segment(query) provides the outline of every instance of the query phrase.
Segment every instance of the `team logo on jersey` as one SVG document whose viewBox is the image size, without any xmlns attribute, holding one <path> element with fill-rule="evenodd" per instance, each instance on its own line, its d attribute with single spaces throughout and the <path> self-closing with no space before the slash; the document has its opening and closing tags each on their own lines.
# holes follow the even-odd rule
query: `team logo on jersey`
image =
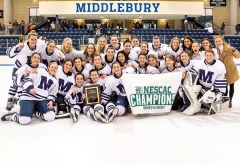
<svg viewBox="0 0 240 166">
<path fill-rule="evenodd" d="M 126 93 L 125 90 L 124 86 L 120 83 L 117 87 L 121 93 Z"/>
<path fill-rule="evenodd" d="M 143 109 L 163 109 L 166 107 L 164 106 L 172 105 L 173 102 L 176 94 L 171 92 L 171 90 L 172 86 L 136 86 L 135 89 L 136 94 L 131 94 L 130 97 L 130 102 L 132 107 L 143 106 Z"/>
</svg>

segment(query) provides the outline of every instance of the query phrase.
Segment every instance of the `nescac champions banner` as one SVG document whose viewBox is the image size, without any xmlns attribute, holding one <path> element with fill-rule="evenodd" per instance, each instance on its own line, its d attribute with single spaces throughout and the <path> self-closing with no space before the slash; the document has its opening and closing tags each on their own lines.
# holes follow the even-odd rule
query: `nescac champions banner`
<svg viewBox="0 0 240 166">
<path fill-rule="evenodd" d="M 123 84 L 126 91 L 129 103 L 133 114 L 140 114 L 159 113 L 163 113 L 170 112 L 174 99 L 178 89 L 181 82 L 182 74 L 181 72 L 175 72 L 177 73 L 161 74 L 153 74 L 155 75 L 147 74 L 124 74 L 122 77 Z"/>
</svg>

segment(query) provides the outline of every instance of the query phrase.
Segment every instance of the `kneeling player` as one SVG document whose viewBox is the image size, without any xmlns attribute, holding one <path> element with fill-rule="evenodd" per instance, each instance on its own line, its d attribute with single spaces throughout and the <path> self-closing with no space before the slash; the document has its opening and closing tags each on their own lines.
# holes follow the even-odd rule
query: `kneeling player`
<svg viewBox="0 0 240 166">
<path fill-rule="evenodd" d="M 23 89 L 20 99 L 20 113 L 12 113 L 4 115 L 1 119 L 3 121 L 13 121 L 23 125 L 29 124 L 33 115 L 34 111 L 35 110 L 39 112 L 38 115 L 43 119 L 47 121 L 53 121 L 55 118 L 55 114 L 53 110 L 53 103 L 55 99 L 57 91 L 58 91 L 58 84 L 56 80 L 53 76 L 55 75 L 58 66 L 56 62 L 54 62 L 49 64 L 49 73 L 46 72 L 45 69 L 40 69 L 42 68 L 37 69 L 37 74 L 32 73 L 28 76 L 24 78 Z M 38 60 L 39 61 L 40 61 L 40 55 Z M 36 62 L 37 58 L 33 61 Z"/>
<path fill-rule="evenodd" d="M 201 102 L 205 103 L 210 106 L 209 107 L 209 114 L 211 111 L 215 113 L 220 110 L 220 106 L 222 95 L 223 94 L 225 94 L 226 88 L 226 70 L 224 65 L 221 61 L 217 60 L 214 59 L 214 52 L 211 50 L 206 50 L 205 55 L 206 59 L 198 61 L 189 71 L 190 72 L 194 74 L 192 74 L 188 73 L 187 76 L 184 81 L 183 88 L 183 93 L 184 105 L 182 109 L 180 110 L 186 115 L 192 115 L 195 113 L 199 112 L 201 109 Z M 199 95 L 200 90 L 203 95 L 200 100 Z M 196 85 L 199 84 L 201 85 Z"/>
<path fill-rule="evenodd" d="M 121 77 L 123 73 L 120 65 L 118 62 L 114 62 L 112 66 L 112 69 L 114 74 L 107 79 L 105 84 L 106 88 L 102 94 L 102 100 L 106 107 L 106 109 L 108 113 L 108 122 L 111 122 L 118 114 L 118 116 L 122 116 L 125 112 L 128 105 L 129 105 L 125 90 L 122 82 Z"/>
</svg>

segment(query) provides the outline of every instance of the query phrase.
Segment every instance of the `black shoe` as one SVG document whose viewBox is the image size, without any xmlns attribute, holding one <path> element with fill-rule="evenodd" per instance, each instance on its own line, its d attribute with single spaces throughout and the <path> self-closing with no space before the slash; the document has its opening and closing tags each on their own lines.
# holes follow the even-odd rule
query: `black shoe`
<svg viewBox="0 0 240 166">
<path fill-rule="evenodd" d="M 232 102 L 229 102 L 229 108 L 232 108 Z"/>
<path fill-rule="evenodd" d="M 12 121 L 12 116 L 18 113 L 14 112 L 12 113 L 6 114 L 1 117 L 1 120 L 4 121 Z"/>
<path fill-rule="evenodd" d="M 95 115 L 97 118 L 99 120 L 104 123 L 107 123 L 108 122 L 104 114 L 101 113 L 97 111 L 95 111 Z"/>
</svg>

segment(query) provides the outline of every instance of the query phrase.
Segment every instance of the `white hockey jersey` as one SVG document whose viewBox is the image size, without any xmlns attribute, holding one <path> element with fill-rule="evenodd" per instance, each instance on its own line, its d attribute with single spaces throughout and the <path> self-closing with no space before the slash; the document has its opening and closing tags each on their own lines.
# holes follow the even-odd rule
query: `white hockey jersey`
<svg viewBox="0 0 240 166">
<path fill-rule="evenodd" d="M 110 99 L 110 95 L 113 93 L 111 92 L 116 92 L 116 94 L 122 96 L 126 96 L 126 92 L 122 82 L 121 77 L 119 79 L 115 74 L 108 77 L 108 79 L 106 81 L 105 85 L 106 87 L 101 96 L 102 100 L 102 101 L 105 105 Z"/>
<path fill-rule="evenodd" d="M 114 53 L 114 57 L 112 61 L 108 61 L 107 59 L 107 55 L 103 54 L 101 54 L 102 62 L 107 64 L 111 67 L 113 66 L 111 65 L 115 62 L 116 62 L 117 55 L 115 54 Z"/>
<path fill-rule="evenodd" d="M 205 59 L 205 52 L 199 51 L 199 53 L 195 55 L 194 53 L 192 59 L 193 60 L 200 60 Z"/>
<path fill-rule="evenodd" d="M 169 69 L 168 68 L 164 69 L 161 73 L 161 74 L 170 73 L 178 72 L 182 72 L 182 69 L 180 68 L 175 68 L 171 71 L 167 70 Z"/>
<path fill-rule="evenodd" d="M 74 59 L 77 55 L 78 57 L 81 52 L 74 49 L 71 51 L 73 52 L 67 53 L 64 54 L 61 50 L 61 47 L 63 46 L 60 45 L 55 46 L 58 48 L 61 55 L 62 56 L 66 58 L 67 59 L 75 60 Z"/>
<path fill-rule="evenodd" d="M 74 75 L 77 75 L 75 74 L 80 73 L 84 75 L 84 80 L 88 79 L 89 77 L 89 70 L 88 70 L 83 66 L 82 65 L 82 70 L 80 71 L 79 72 L 75 66 L 72 68 Z"/>
<path fill-rule="evenodd" d="M 96 85 L 100 85 L 100 89 L 101 93 L 102 95 L 102 93 L 105 89 L 105 84 L 106 80 L 105 82 L 106 79 L 97 79 L 99 80 L 95 83 L 89 82 L 91 83 L 86 83 L 85 87 L 86 86 Z"/>
<path fill-rule="evenodd" d="M 182 47 L 179 46 L 179 47 L 176 51 L 171 48 L 173 47 L 170 46 L 168 46 L 161 49 L 162 54 L 164 52 L 165 52 L 165 56 L 168 55 L 173 55 L 175 58 L 176 60 L 177 58 L 183 50 Z"/>
<path fill-rule="evenodd" d="M 196 62 L 198 62 L 198 60 L 189 60 L 189 63 L 185 66 L 181 60 L 179 64 L 178 62 L 180 68 L 182 68 L 182 70 L 187 71 L 188 71 L 193 67 Z"/>
<path fill-rule="evenodd" d="M 28 70 L 31 75 L 32 70 L 35 69 L 43 68 L 46 72 L 47 70 L 47 69 L 45 65 L 41 63 L 39 63 L 39 65 L 35 68 L 34 68 L 29 64 L 25 64 L 20 68 L 17 70 L 15 74 L 16 78 L 15 82 L 18 87 L 19 87 L 18 90 L 20 92 L 21 92 L 21 88 L 19 88 L 23 86 L 24 77 L 24 73 L 26 69 Z"/>
<path fill-rule="evenodd" d="M 11 48 L 6 51 L 7 55 L 11 58 L 16 58 L 14 66 L 14 68 L 19 68 L 23 65 L 30 62 L 30 60 L 32 53 L 36 52 L 39 53 L 44 49 L 45 45 L 45 43 L 43 41 L 39 40 L 37 40 L 37 43 L 34 49 L 30 49 L 29 44 L 29 42 L 27 41 L 23 43 L 24 45 L 24 46 L 20 51 L 18 48 L 21 43 L 20 43 L 15 46 Z"/>
<path fill-rule="evenodd" d="M 156 48 L 154 48 L 152 43 L 148 43 L 148 47 L 150 51 L 157 52 L 157 54 L 160 50 L 160 53 L 163 48 L 169 46 L 166 44 L 161 43 L 159 48 L 154 49 Z"/>
<path fill-rule="evenodd" d="M 211 65 L 206 62 L 208 61 L 204 60 L 200 60 L 188 71 L 199 75 L 199 80 L 200 84 L 209 89 L 213 86 L 214 86 L 214 89 L 218 89 L 223 93 L 225 93 L 226 89 L 227 82 L 226 81 L 226 69 L 224 65 L 221 61 L 217 60 L 214 60 L 214 61 Z"/>
<path fill-rule="evenodd" d="M 147 65 L 146 70 L 145 68 L 141 68 L 140 65 L 138 65 L 137 70 L 137 74 L 154 74 L 152 73 L 157 74 L 159 74 L 160 73 L 158 68 L 150 66 L 151 65 L 146 64 L 144 65 Z"/>
<path fill-rule="evenodd" d="M 68 106 L 70 106 L 79 105 L 83 103 L 82 95 L 83 93 L 83 86 L 79 87 L 78 88 L 75 84 L 75 86 L 73 86 L 73 88 L 68 91 L 64 98 L 64 100 Z M 76 89 L 77 89 L 77 91 L 75 95 L 73 95 L 73 90 Z"/>
<path fill-rule="evenodd" d="M 58 91 L 58 84 L 57 79 L 50 75 L 49 74 L 46 70 L 42 68 L 38 68 L 37 71 L 39 73 L 35 74 L 31 73 L 29 76 L 24 78 L 23 89 L 20 99 L 21 100 L 35 100 L 39 101 L 48 100 L 54 102 L 55 102 L 56 95 Z M 31 89 L 35 89 L 36 90 L 36 94 L 31 94 L 30 91 Z"/>
<path fill-rule="evenodd" d="M 120 47 L 116 48 L 114 46 L 115 54 L 116 54 L 120 51 L 122 51 L 124 49 L 123 44 L 123 42 L 119 42 L 118 45 Z"/>
<path fill-rule="evenodd" d="M 62 66 L 58 66 L 58 69 L 55 75 L 56 78 L 59 84 L 58 90 L 58 94 L 60 94 L 64 96 L 65 96 L 68 91 L 75 85 L 75 81 L 74 74 L 70 72 L 68 73 L 64 73 Z"/>
<path fill-rule="evenodd" d="M 55 49 L 53 53 L 49 54 L 47 52 L 47 48 L 45 45 L 45 47 L 42 51 L 41 49 L 40 55 L 41 53 L 42 63 L 45 64 L 47 67 L 48 65 L 51 61 L 54 61 L 58 63 L 59 66 L 61 63 L 59 58 L 58 57 L 60 54 L 63 58 L 64 60 L 65 58 L 64 54 L 63 56 L 62 53 L 57 49 Z"/>
</svg>

